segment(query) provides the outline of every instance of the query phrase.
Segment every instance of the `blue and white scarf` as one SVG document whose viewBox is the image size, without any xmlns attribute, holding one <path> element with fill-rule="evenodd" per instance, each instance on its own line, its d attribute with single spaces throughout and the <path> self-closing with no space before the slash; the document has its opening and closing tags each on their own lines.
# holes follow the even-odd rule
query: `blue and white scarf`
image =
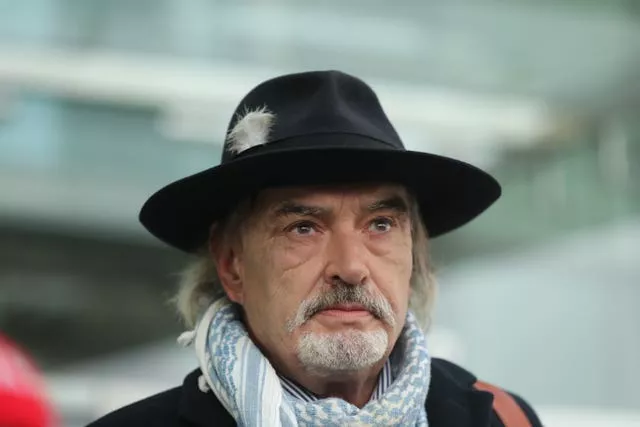
<svg viewBox="0 0 640 427">
<path fill-rule="evenodd" d="M 224 297 L 209 307 L 194 330 L 181 335 L 178 341 L 185 345 L 193 341 L 203 375 L 199 379 L 199 387 L 204 391 L 211 389 L 239 426 L 254 427 L 285 427 L 402 426 L 413 426 L 428 427 L 425 405 L 430 379 L 430 359 L 427 351 L 425 337 L 412 314 L 408 313 L 405 326 L 392 355 L 394 381 L 380 398 L 369 402 L 361 409 L 339 398 L 325 398 L 310 402 L 298 399 L 283 391 L 279 376 L 269 362 L 250 338 L 237 308 Z"/>
</svg>

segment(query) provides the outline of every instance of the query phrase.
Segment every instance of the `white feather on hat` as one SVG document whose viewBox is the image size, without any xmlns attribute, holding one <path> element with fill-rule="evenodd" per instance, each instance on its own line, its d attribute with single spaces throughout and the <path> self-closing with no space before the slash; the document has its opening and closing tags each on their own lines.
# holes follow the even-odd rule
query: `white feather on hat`
<svg viewBox="0 0 640 427">
<path fill-rule="evenodd" d="M 261 107 L 252 111 L 246 111 L 242 117 L 237 122 L 233 128 L 228 132 L 228 151 L 238 154 L 250 148 L 265 144 L 276 116 L 265 107 Z"/>
</svg>

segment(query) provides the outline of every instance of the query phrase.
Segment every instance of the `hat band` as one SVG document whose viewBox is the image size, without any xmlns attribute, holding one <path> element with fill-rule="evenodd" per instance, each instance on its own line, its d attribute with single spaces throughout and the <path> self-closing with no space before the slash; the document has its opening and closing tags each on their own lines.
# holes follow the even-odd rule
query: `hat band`
<svg viewBox="0 0 640 427">
<path fill-rule="evenodd" d="M 406 151 L 401 141 L 389 142 L 370 136 L 356 133 L 342 132 L 319 132 L 317 133 L 305 134 L 293 136 L 267 142 L 267 143 L 250 148 L 234 157 L 234 160 L 246 157 L 263 154 L 270 152 L 306 150 L 309 149 L 357 149 L 380 150 Z"/>
</svg>

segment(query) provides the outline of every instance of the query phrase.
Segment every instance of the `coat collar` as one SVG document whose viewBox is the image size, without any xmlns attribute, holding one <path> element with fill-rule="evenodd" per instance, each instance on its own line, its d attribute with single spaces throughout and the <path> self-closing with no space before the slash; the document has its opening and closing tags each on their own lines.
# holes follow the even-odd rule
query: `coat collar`
<svg viewBox="0 0 640 427">
<path fill-rule="evenodd" d="M 233 418 L 211 391 L 204 393 L 200 390 L 198 383 L 198 378 L 201 374 L 200 369 L 196 369 L 189 374 L 184 380 L 182 388 L 182 396 L 179 409 L 179 413 L 182 418 L 187 420 L 196 426 L 203 427 L 213 426 L 226 427 L 235 427 L 236 424 Z"/>
<path fill-rule="evenodd" d="M 469 372 L 451 363 L 441 359 L 432 359 L 431 381 L 426 403 L 427 413 L 430 427 L 450 426 L 455 427 L 489 427 L 491 423 L 493 397 L 491 393 L 477 390 L 473 388 L 476 378 Z"/>
<path fill-rule="evenodd" d="M 473 389 L 476 378 L 465 370 L 449 362 L 439 359 L 432 359 L 431 383 L 426 403 L 429 427 L 490 427 L 493 397 L 490 393 Z M 204 393 L 200 391 L 198 384 L 199 368 L 189 374 L 185 379 L 182 388 L 182 396 L 180 406 L 180 416 L 197 426 L 204 427 L 214 425 L 222 427 L 232 427 L 236 425 L 235 421 L 212 392 Z"/>
</svg>

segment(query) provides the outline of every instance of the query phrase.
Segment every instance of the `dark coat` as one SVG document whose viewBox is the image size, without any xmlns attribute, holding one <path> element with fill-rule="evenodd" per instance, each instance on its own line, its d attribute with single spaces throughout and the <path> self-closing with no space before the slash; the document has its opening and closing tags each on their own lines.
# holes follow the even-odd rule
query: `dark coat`
<svg viewBox="0 0 640 427">
<path fill-rule="evenodd" d="M 200 391 L 197 380 L 201 370 L 195 370 L 186 377 L 182 386 L 168 390 L 113 412 L 89 425 L 88 427 L 233 427 L 236 423 L 212 392 L 204 393 Z M 503 427 L 492 408 L 493 394 L 473 389 L 476 378 L 464 369 L 442 359 L 433 359 L 431 383 L 426 403 L 429 427 Z M 513 395 L 530 420 L 532 427 L 542 427 L 540 420 L 529 405 L 518 396 Z"/>
</svg>

